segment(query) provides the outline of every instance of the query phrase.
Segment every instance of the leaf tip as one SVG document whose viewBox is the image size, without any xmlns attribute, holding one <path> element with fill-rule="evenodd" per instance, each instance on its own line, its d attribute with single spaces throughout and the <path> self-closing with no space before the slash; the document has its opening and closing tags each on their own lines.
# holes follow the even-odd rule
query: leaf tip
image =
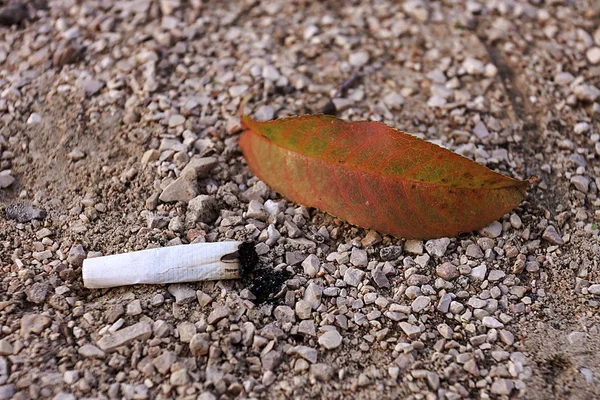
<svg viewBox="0 0 600 400">
<path fill-rule="evenodd" d="M 254 121 L 248 114 L 242 114 L 240 117 L 240 122 L 241 120 L 242 127 L 244 130 L 251 129 L 251 126 Z"/>
</svg>

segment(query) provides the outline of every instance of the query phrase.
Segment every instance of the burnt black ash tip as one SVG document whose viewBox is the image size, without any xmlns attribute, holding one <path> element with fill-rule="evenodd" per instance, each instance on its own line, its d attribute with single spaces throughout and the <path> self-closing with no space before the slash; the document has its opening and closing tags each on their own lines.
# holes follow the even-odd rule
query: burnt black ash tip
<svg viewBox="0 0 600 400">
<path fill-rule="evenodd" d="M 259 263 L 259 258 L 254 245 L 252 242 L 245 242 L 240 245 L 238 249 L 239 257 L 241 268 L 240 274 L 243 279 L 247 279 L 252 276 Z"/>
<path fill-rule="evenodd" d="M 272 296 L 279 293 L 286 281 L 292 277 L 292 274 L 288 271 L 284 270 L 280 271 L 274 271 L 268 268 L 262 268 L 257 271 L 256 276 L 252 279 L 248 288 L 256 297 L 255 303 L 260 304 L 269 301 L 273 301 L 276 299 Z"/>
<path fill-rule="evenodd" d="M 240 245 L 238 251 L 241 268 L 240 275 L 245 284 L 256 298 L 255 303 L 260 304 L 265 302 L 274 300 L 273 296 L 279 293 L 286 280 L 291 278 L 293 274 L 287 271 L 273 271 L 272 268 L 260 265 L 260 260 L 258 255 L 252 242 L 245 242 Z"/>
</svg>

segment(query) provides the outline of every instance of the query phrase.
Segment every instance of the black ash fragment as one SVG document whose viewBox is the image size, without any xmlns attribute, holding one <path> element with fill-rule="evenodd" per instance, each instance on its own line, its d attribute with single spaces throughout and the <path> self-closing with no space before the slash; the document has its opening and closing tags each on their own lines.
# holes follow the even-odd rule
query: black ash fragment
<svg viewBox="0 0 600 400">
<path fill-rule="evenodd" d="M 294 275 L 287 270 L 275 271 L 272 268 L 261 265 L 253 243 L 246 243 L 241 244 L 238 251 L 241 265 L 241 277 L 244 283 L 256 298 L 255 303 L 260 304 L 265 302 L 272 301 L 276 299 L 286 281 Z"/>
</svg>

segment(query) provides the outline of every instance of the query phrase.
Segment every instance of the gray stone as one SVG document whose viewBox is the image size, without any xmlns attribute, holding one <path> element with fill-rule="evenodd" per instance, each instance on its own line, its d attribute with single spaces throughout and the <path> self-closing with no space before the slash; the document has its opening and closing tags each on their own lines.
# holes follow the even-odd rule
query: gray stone
<svg viewBox="0 0 600 400">
<path fill-rule="evenodd" d="M 425 275 L 419 274 L 412 274 L 407 278 L 406 283 L 407 285 L 414 286 L 420 286 L 428 283 L 430 278 Z"/>
<path fill-rule="evenodd" d="M 275 112 L 273 108 L 269 105 L 261 105 L 257 110 L 254 115 L 254 118 L 258 121 L 269 121 L 273 119 L 275 114 Z"/>
<path fill-rule="evenodd" d="M 273 82 L 275 82 L 281 77 L 280 73 L 277 69 L 277 68 L 271 65 L 265 65 L 262 70 L 262 77 Z"/>
<path fill-rule="evenodd" d="M 491 270 L 488 275 L 488 280 L 492 282 L 494 282 L 499 280 L 505 277 L 505 272 L 501 270 Z"/>
<path fill-rule="evenodd" d="M 182 178 L 186 178 L 190 180 L 194 180 L 201 179 L 208 177 L 213 168 L 218 164 L 218 160 L 214 157 L 205 157 L 193 156 L 182 171 L 181 176 Z"/>
<path fill-rule="evenodd" d="M 16 392 L 15 385 L 11 383 L 11 384 L 0 386 L 0 400 L 8 400 L 12 399 Z"/>
<path fill-rule="evenodd" d="M 126 311 L 127 315 L 132 316 L 138 315 L 142 313 L 142 310 L 141 301 L 138 299 L 131 301 L 127 306 L 127 310 Z"/>
<path fill-rule="evenodd" d="M 344 280 L 348 285 L 356 287 L 362 280 L 365 274 L 365 272 L 361 270 L 354 268 L 348 268 L 345 273 L 344 276 Z"/>
<path fill-rule="evenodd" d="M 504 324 L 500 322 L 495 318 L 490 316 L 484 316 L 482 320 L 483 327 L 484 326 L 490 328 L 495 328 L 495 329 L 504 327 Z"/>
<path fill-rule="evenodd" d="M 580 371 L 584 376 L 584 380 L 585 378 L 586 383 L 591 384 L 594 382 L 594 372 L 588 368 L 582 367 L 581 369 L 580 367 Z"/>
<path fill-rule="evenodd" d="M 243 84 L 241 85 L 235 85 L 230 87 L 228 91 L 231 97 L 238 97 L 245 93 L 248 89 L 248 85 Z"/>
<path fill-rule="evenodd" d="M 484 264 L 479 265 L 479 266 L 472 268 L 470 275 L 472 279 L 481 281 L 484 280 L 487 272 L 487 266 Z"/>
<path fill-rule="evenodd" d="M 445 324 L 441 324 L 437 326 L 437 329 L 441 336 L 446 339 L 451 339 L 453 335 L 453 331 L 451 327 L 449 325 Z"/>
<path fill-rule="evenodd" d="M 349 58 L 349 63 L 354 67 L 361 67 L 369 62 L 369 53 L 365 51 L 357 51 L 359 52 L 352 53 Z"/>
<path fill-rule="evenodd" d="M 424 268 L 426 267 L 429 262 L 430 258 L 431 257 L 427 254 L 423 254 L 418 256 L 414 260 L 416 264 Z"/>
<path fill-rule="evenodd" d="M 318 381 L 324 382 L 328 382 L 332 378 L 333 374 L 333 369 L 330 365 L 322 363 L 311 364 L 309 371 L 310 375 Z"/>
<path fill-rule="evenodd" d="M 196 326 L 193 323 L 185 321 L 186 322 L 182 322 L 177 325 L 177 331 L 179 335 L 179 340 L 184 343 L 189 343 L 194 335 L 196 334 L 197 330 Z"/>
<path fill-rule="evenodd" d="M 499 337 L 501 341 L 510 346 L 511 345 L 513 345 L 514 341 L 514 335 L 510 332 L 504 329 L 501 329 L 499 332 Z"/>
<path fill-rule="evenodd" d="M 104 84 L 104 82 L 98 80 L 92 79 L 86 79 L 81 82 L 81 87 L 85 90 L 86 94 L 91 96 L 96 94 L 97 93 L 103 88 Z"/>
<path fill-rule="evenodd" d="M 419 255 L 423 253 L 423 245 L 422 241 L 418 240 L 407 240 L 404 245 L 404 250 L 409 253 Z"/>
<path fill-rule="evenodd" d="M 81 244 L 77 244 L 77 245 L 72 246 L 68 253 L 67 260 L 71 265 L 79 267 L 82 266 L 83 262 L 87 256 L 87 254 L 85 250 Z"/>
<path fill-rule="evenodd" d="M 278 367 L 281 362 L 282 356 L 281 352 L 272 350 L 265 354 L 261 358 L 261 362 L 263 370 L 274 371 Z"/>
<path fill-rule="evenodd" d="M 158 160 L 160 155 L 159 151 L 155 149 L 151 149 L 146 151 L 143 155 L 141 159 L 141 163 L 143 164 L 147 164 Z"/>
<path fill-rule="evenodd" d="M 583 193 L 588 193 L 589 189 L 589 184 L 590 182 L 588 178 L 584 176 L 578 175 L 573 175 L 570 180 L 571 182 L 577 190 Z"/>
<path fill-rule="evenodd" d="M 120 346 L 125 346 L 136 340 L 147 340 L 152 334 L 152 326 L 147 322 L 140 322 L 138 323 L 120 330 L 112 334 L 108 334 L 100 338 L 97 343 L 100 349 L 106 352 L 111 352 L 117 350 Z"/>
<path fill-rule="evenodd" d="M 419 313 L 428 308 L 431 301 L 430 297 L 426 296 L 419 296 L 412 302 L 411 307 L 414 313 Z"/>
<path fill-rule="evenodd" d="M 472 243 L 467 246 L 467 248 L 465 254 L 469 257 L 473 258 L 480 259 L 484 257 L 484 254 L 480 247 L 476 244 Z"/>
<path fill-rule="evenodd" d="M 567 336 L 567 340 L 568 344 L 572 346 L 581 347 L 586 345 L 587 341 L 586 332 L 581 332 L 576 331 L 569 333 Z"/>
<path fill-rule="evenodd" d="M 510 222 L 513 228 L 518 229 L 520 229 L 522 226 L 522 222 L 520 218 L 517 214 L 511 214 L 510 218 Z"/>
<path fill-rule="evenodd" d="M 63 379 L 66 384 L 71 385 L 75 383 L 79 378 L 80 374 L 79 371 L 75 370 L 68 370 L 63 373 Z"/>
<path fill-rule="evenodd" d="M 560 85 L 565 86 L 569 85 L 574 79 L 574 77 L 571 73 L 565 72 L 561 72 L 563 73 L 558 73 L 554 78 L 555 82 Z"/>
<path fill-rule="evenodd" d="M 281 233 L 277 230 L 273 224 L 270 224 L 267 228 L 267 234 L 268 238 L 265 243 L 269 246 L 272 246 L 276 244 L 281 237 Z"/>
<path fill-rule="evenodd" d="M 304 293 L 303 299 L 311 305 L 312 309 L 316 310 L 321 303 L 321 299 L 323 291 L 322 287 L 311 281 Z"/>
<path fill-rule="evenodd" d="M 168 126 L 171 128 L 179 126 L 184 124 L 186 119 L 183 115 L 178 114 L 174 114 L 169 117 L 168 122 Z"/>
<path fill-rule="evenodd" d="M 318 353 L 317 350 L 311 347 L 299 345 L 292 347 L 288 350 L 288 354 L 294 355 L 298 355 L 313 364 L 317 362 Z"/>
<path fill-rule="evenodd" d="M 295 307 L 295 312 L 299 319 L 303 319 L 302 320 L 310 318 L 312 312 L 312 308 L 310 304 L 306 301 L 302 299 L 301 299 L 296 302 Z"/>
<path fill-rule="evenodd" d="M 168 336 L 172 334 L 172 327 L 170 324 L 163 320 L 156 320 L 153 324 L 153 333 L 156 338 L 163 338 Z"/>
<path fill-rule="evenodd" d="M 196 291 L 196 296 L 197 300 L 201 307 L 204 307 L 211 303 L 213 300 L 211 296 L 199 290 Z"/>
<path fill-rule="evenodd" d="M 319 337 L 318 342 L 320 345 L 329 350 L 334 349 L 340 346 L 342 342 L 342 337 L 338 331 L 334 329 L 326 332 Z"/>
<path fill-rule="evenodd" d="M 498 395 L 505 396 L 509 396 L 514 387 L 514 382 L 509 379 L 503 379 L 497 378 L 492 384 L 491 389 L 491 393 Z"/>
<path fill-rule="evenodd" d="M 174 352 L 166 351 L 159 356 L 155 358 L 152 362 L 157 371 L 163 375 L 170 371 L 171 367 L 177 360 L 177 356 Z"/>
<path fill-rule="evenodd" d="M 419 327 L 411 324 L 407 322 L 400 322 L 400 327 L 405 334 L 411 339 L 415 339 L 416 338 L 420 335 L 421 331 Z"/>
<path fill-rule="evenodd" d="M 147 214 L 147 227 L 150 229 L 162 229 L 168 226 L 169 222 L 169 218 L 165 216 L 160 216 L 151 214 Z"/>
<path fill-rule="evenodd" d="M 187 370 L 188 369 L 181 369 L 171 373 L 170 379 L 169 381 L 171 385 L 176 386 L 184 386 L 189 384 L 190 380 Z"/>
<path fill-rule="evenodd" d="M 269 195 L 270 189 L 264 182 L 260 181 L 251 187 L 239 195 L 240 199 L 248 202 L 254 199 L 255 200 L 266 199 Z M 269 214 L 274 215 L 275 210 L 279 211 L 279 205 L 271 200 L 266 200 L 264 204 L 265 209 Z"/>
<path fill-rule="evenodd" d="M 48 316 L 37 314 L 26 314 L 21 318 L 20 331 L 21 336 L 25 337 L 30 333 L 40 334 L 46 327 L 50 325 L 51 320 Z"/>
<path fill-rule="evenodd" d="M 593 47 L 589 49 L 588 49 L 586 53 L 586 56 L 590 64 L 594 65 L 600 63 L 600 47 Z"/>
<path fill-rule="evenodd" d="M 315 336 L 316 334 L 316 330 L 315 326 L 314 321 L 309 319 L 310 320 L 304 320 L 299 323 L 298 328 L 298 332 L 305 335 L 310 336 Z"/>
<path fill-rule="evenodd" d="M 350 263 L 355 266 L 359 267 L 363 267 L 367 266 L 368 263 L 368 259 L 367 254 L 365 250 L 354 247 L 352 250 L 350 257 Z"/>
<path fill-rule="evenodd" d="M 260 335 L 265 337 L 268 339 L 277 339 L 285 337 L 286 335 L 282 330 L 272 323 L 269 323 L 262 328 L 260 332 Z"/>
<path fill-rule="evenodd" d="M 450 310 L 450 306 L 452 302 L 452 296 L 448 293 L 443 294 L 437 304 L 437 310 L 441 312 L 446 313 Z"/>
<path fill-rule="evenodd" d="M 209 315 L 207 319 L 208 324 L 212 325 L 227 317 L 231 314 L 231 310 L 229 307 L 225 306 L 220 306 L 216 308 L 209 314 Z"/>
<path fill-rule="evenodd" d="M 332 99 L 331 100 L 337 112 L 341 112 L 346 110 L 352 107 L 354 103 L 354 100 L 346 98 L 337 97 Z"/>
<path fill-rule="evenodd" d="M 450 281 L 457 278 L 460 274 L 457 267 L 451 263 L 450 262 L 446 262 L 442 264 L 441 264 L 436 267 L 436 274 L 441 278 L 445 280 Z"/>
<path fill-rule="evenodd" d="M 492 223 L 485 227 L 480 230 L 479 233 L 484 236 L 486 236 L 490 238 L 496 238 L 501 235 L 502 231 L 502 224 L 498 221 L 493 221 Z"/>
<path fill-rule="evenodd" d="M 305 274 L 312 278 L 312 277 L 316 276 L 317 273 L 320 267 L 320 262 L 319 258 L 315 255 L 314 254 L 310 254 L 309 256 L 305 258 L 301 265 L 302 265 Z"/>
<path fill-rule="evenodd" d="M 599 89 L 592 85 L 584 84 L 580 84 L 573 89 L 573 92 L 578 99 L 587 102 L 592 102 L 599 98 L 600 98 L 600 89 Z"/>
<path fill-rule="evenodd" d="M 306 257 L 301 252 L 297 251 L 294 251 L 290 252 L 286 252 L 285 256 L 286 260 L 286 264 L 294 266 L 300 264 Z"/>
<path fill-rule="evenodd" d="M 106 354 L 106 353 L 97 347 L 91 344 L 85 344 L 78 349 L 78 354 L 79 354 L 87 358 L 104 358 Z"/>
<path fill-rule="evenodd" d="M 12 355 L 13 351 L 13 347 L 7 339 L 4 339 L 0 340 L 0 356 L 7 356 Z"/>
<path fill-rule="evenodd" d="M 246 214 L 247 218 L 251 218 L 256 219 L 263 221 L 267 219 L 267 214 L 262 203 L 257 200 L 253 199 L 248 205 L 248 208 Z"/>
<path fill-rule="evenodd" d="M 588 132 L 590 128 L 590 124 L 586 122 L 580 122 L 574 125 L 574 133 L 578 134 L 582 134 Z"/>
<path fill-rule="evenodd" d="M 41 208 L 34 206 L 30 204 L 22 203 L 16 203 L 14 204 L 10 204 L 6 209 L 6 215 L 7 219 L 16 220 L 17 222 L 24 223 L 30 222 L 32 220 L 43 220 L 47 217 L 47 212 Z"/>
<path fill-rule="evenodd" d="M 209 353 L 210 345 L 210 338 L 209 334 L 203 333 L 198 333 L 193 335 L 189 343 L 190 352 L 195 356 L 201 356 L 205 355 Z"/>
<path fill-rule="evenodd" d="M 439 239 L 430 240 L 425 243 L 425 248 L 428 253 L 432 256 L 443 257 L 445 254 L 450 243 L 451 242 L 449 238 L 441 238 Z"/>
<path fill-rule="evenodd" d="M 381 288 L 387 288 L 391 287 L 390 283 L 387 277 L 383 271 L 381 267 L 377 267 L 373 270 L 372 275 L 373 279 L 377 286 Z"/>
<path fill-rule="evenodd" d="M 151 305 L 154 306 L 158 306 L 163 304 L 165 299 L 164 300 L 164 296 L 160 293 L 158 294 L 156 294 L 151 300 Z"/>
<path fill-rule="evenodd" d="M 464 370 L 468 372 L 473 376 L 479 376 L 479 370 L 476 361 L 473 359 L 471 359 L 464 363 L 463 368 Z"/>
<path fill-rule="evenodd" d="M 380 251 L 380 258 L 384 261 L 392 261 L 397 259 L 401 256 L 402 252 L 402 247 L 400 246 L 387 246 L 389 247 L 382 248 Z"/>
<path fill-rule="evenodd" d="M 278 321 L 283 324 L 288 323 L 295 323 L 296 320 L 294 310 L 291 309 L 291 307 L 285 305 L 281 305 L 276 307 L 273 313 L 273 315 L 276 319 Z"/>
<path fill-rule="evenodd" d="M 402 105 L 403 105 L 405 100 L 403 96 L 400 94 L 396 92 L 391 92 L 387 94 L 383 97 L 383 99 L 384 103 L 388 105 L 390 108 L 395 109 L 400 109 Z"/>
<path fill-rule="evenodd" d="M 479 309 L 484 307 L 487 305 L 487 301 L 485 300 L 479 299 L 475 297 L 470 297 L 467 304 L 471 307 L 477 309 Z"/>
<path fill-rule="evenodd" d="M 200 195 L 189 201 L 186 216 L 186 221 L 193 223 L 199 222 L 210 223 L 214 221 L 219 217 L 216 208 L 216 203 L 214 197 L 207 195 Z"/>
<path fill-rule="evenodd" d="M 561 236 L 557 232 L 555 227 L 551 225 L 549 225 L 544 231 L 542 237 L 542 238 L 551 243 L 557 245 L 562 245 L 565 243 L 564 242 Z"/>
<path fill-rule="evenodd" d="M 171 183 L 164 189 L 159 197 L 160 200 L 164 202 L 188 202 L 197 196 L 198 190 L 197 181 L 188 179 L 185 177 L 180 177 Z"/>
<path fill-rule="evenodd" d="M 485 70 L 485 66 L 482 61 L 472 58 L 466 58 L 463 63 L 463 67 L 467 74 L 472 75 L 480 75 L 484 74 Z"/>
<path fill-rule="evenodd" d="M 37 282 L 32 285 L 26 290 L 27 300 L 31 302 L 36 304 L 40 304 L 44 302 L 50 289 L 50 284 L 43 282 Z"/>
<path fill-rule="evenodd" d="M 67 157 L 73 162 L 78 161 L 84 158 L 85 158 L 86 154 L 80 150 L 79 149 L 75 149 L 68 153 Z"/>
<path fill-rule="evenodd" d="M 589 294 L 596 295 L 600 295 L 600 284 L 591 284 L 587 289 Z"/>
<path fill-rule="evenodd" d="M 111 324 L 118 320 L 125 312 L 124 306 L 120 304 L 116 304 L 112 306 L 111 306 L 109 310 L 107 311 L 105 315 L 107 322 Z"/>
<path fill-rule="evenodd" d="M 185 304 L 193 302 L 196 298 L 196 290 L 186 285 L 182 284 L 174 284 L 168 286 L 168 291 L 171 295 L 175 297 L 175 302 L 178 304 Z"/>
<path fill-rule="evenodd" d="M 4 385 L 0 386 L 0 400 L 8 400 L 13 399 L 14 396 L 16 391 L 15 386 L 14 384 L 6 384 L 8 385 Z"/>
</svg>

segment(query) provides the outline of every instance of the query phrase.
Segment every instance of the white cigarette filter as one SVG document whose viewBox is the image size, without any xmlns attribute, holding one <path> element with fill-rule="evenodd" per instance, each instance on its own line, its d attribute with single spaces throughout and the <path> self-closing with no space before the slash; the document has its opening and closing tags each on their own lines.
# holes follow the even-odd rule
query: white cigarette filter
<svg viewBox="0 0 600 400">
<path fill-rule="evenodd" d="M 243 242 L 235 241 L 225 241 L 227 242 L 201 243 L 150 249 L 128 253 L 92 258 L 84 260 L 82 270 L 84 286 L 88 288 L 106 288 L 129 285 L 142 284 L 159 284 L 231 279 L 241 278 L 240 263 L 238 249 Z"/>
</svg>

